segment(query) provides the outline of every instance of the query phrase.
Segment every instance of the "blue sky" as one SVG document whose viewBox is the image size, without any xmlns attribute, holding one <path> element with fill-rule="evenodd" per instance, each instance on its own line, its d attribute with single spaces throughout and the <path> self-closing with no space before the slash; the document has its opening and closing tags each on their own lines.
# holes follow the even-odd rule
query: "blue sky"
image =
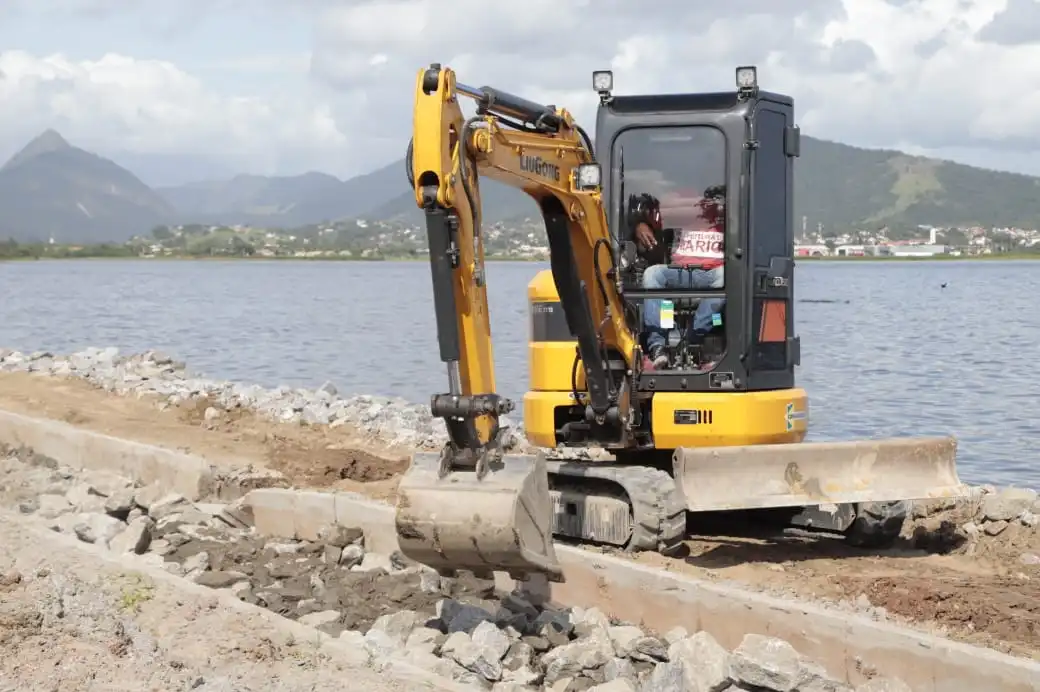
<svg viewBox="0 0 1040 692">
<path fill-rule="evenodd" d="M 318 169 L 346 178 L 400 158 L 409 134 L 414 73 L 432 60 L 452 65 L 466 82 L 493 85 L 570 108 L 588 124 L 595 105 L 588 78 L 592 69 L 614 67 L 619 92 L 728 89 L 735 64 L 757 63 L 764 86 L 793 94 L 805 133 L 861 146 L 897 148 L 991 167 L 1040 174 L 1040 4 L 1035 0 L 730 0 L 725 4 L 695 0 L 655 0 L 653 16 L 631 0 L 543 0 L 491 5 L 473 0 L 7 0 L 0 6 L 0 157 L 7 157 L 39 132 L 53 126 L 72 143 L 125 163 L 150 183 L 160 184 L 235 173 L 292 174 Z M 542 10 L 552 11 L 553 25 L 539 24 Z"/>
</svg>

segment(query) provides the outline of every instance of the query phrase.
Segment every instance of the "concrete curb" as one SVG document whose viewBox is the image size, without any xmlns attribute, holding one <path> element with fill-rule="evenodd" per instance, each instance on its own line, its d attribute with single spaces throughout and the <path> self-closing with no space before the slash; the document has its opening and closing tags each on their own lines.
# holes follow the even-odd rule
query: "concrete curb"
<svg viewBox="0 0 1040 692">
<path fill-rule="evenodd" d="M 921 692 L 1040 692 L 1040 663 L 1014 657 L 851 614 L 673 574 L 568 546 L 556 545 L 568 581 L 564 584 L 538 585 L 539 595 L 562 605 L 595 606 L 614 616 L 663 632 L 677 625 L 709 632 L 725 647 L 736 648 L 744 634 L 757 633 L 784 638 L 802 653 L 826 667 L 830 675 L 854 685 L 866 681 L 868 672 L 899 678 Z M 213 489 L 214 470 L 203 458 L 86 431 L 62 423 L 0 411 L 0 442 L 28 447 L 71 466 L 116 471 L 146 483 L 157 482 L 192 499 L 204 499 Z M 321 525 L 335 523 L 364 529 L 368 548 L 386 554 L 397 548 L 393 507 L 352 493 L 331 493 L 259 488 L 248 493 L 258 532 L 275 537 L 314 538 Z M 515 584 L 499 574 L 500 587 L 511 589 Z"/>
<path fill-rule="evenodd" d="M 35 536 L 41 543 L 55 543 L 65 550 L 77 550 L 90 555 L 93 559 L 129 572 L 140 573 L 155 582 L 169 586 L 190 597 L 215 599 L 228 609 L 261 618 L 276 630 L 290 635 L 298 641 L 317 642 L 319 652 L 346 666 L 367 667 L 410 685 L 409 689 L 454 692 L 467 692 L 470 688 L 425 671 L 398 657 L 371 657 L 356 646 L 263 608 L 246 603 L 225 592 L 196 584 L 143 561 L 135 556 L 114 554 L 65 534 L 61 534 L 42 527 L 37 520 L 0 509 L 0 521 L 16 524 L 25 534 Z"/>
<path fill-rule="evenodd" d="M 156 483 L 193 501 L 203 499 L 211 495 L 215 489 L 215 474 L 212 466 L 204 458 L 172 450 L 88 431 L 57 421 L 25 416 L 0 409 L 0 441 L 14 447 L 24 446 L 73 468 L 111 471 L 145 484 Z"/>
<path fill-rule="evenodd" d="M 953 641 L 853 614 L 828 610 L 812 604 L 780 598 L 665 572 L 617 558 L 559 544 L 555 546 L 568 580 L 562 584 L 523 585 L 540 599 L 563 605 L 596 606 L 608 614 L 662 632 L 680 624 L 691 631 L 706 630 L 728 649 L 736 648 L 746 633 L 757 633 L 786 639 L 801 653 L 823 665 L 832 676 L 855 686 L 866 681 L 868 672 L 901 679 L 918 692 L 1040 692 L 1040 663 Z M 252 507 L 258 531 L 277 537 L 308 538 L 323 525 L 332 522 L 365 529 L 366 542 L 382 553 L 397 549 L 393 507 L 352 493 L 327 493 L 278 489 L 261 489 L 250 492 L 245 499 Z M 496 583 L 506 591 L 517 585 L 505 575 L 496 574 Z"/>
</svg>

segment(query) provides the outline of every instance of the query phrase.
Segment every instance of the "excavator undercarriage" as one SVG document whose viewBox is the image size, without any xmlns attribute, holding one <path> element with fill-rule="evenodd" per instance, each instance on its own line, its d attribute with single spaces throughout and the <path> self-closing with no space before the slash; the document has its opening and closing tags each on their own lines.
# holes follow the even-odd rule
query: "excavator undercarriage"
<svg viewBox="0 0 1040 692">
<path fill-rule="evenodd" d="M 445 420 L 450 439 L 440 453 L 417 453 L 399 486 L 396 524 L 402 553 L 445 574 L 464 569 L 483 576 L 502 570 L 520 581 L 540 573 L 553 582 L 564 579 L 553 536 L 673 555 L 684 544 L 687 512 L 769 509 L 796 526 L 841 534 L 857 545 L 881 545 L 897 536 L 909 500 L 965 495 L 956 472 L 956 442 L 949 438 L 807 443 L 808 397 L 793 381 L 801 350 L 793 319 L 793 161 L 800 151 L 791 98 L 759 90 L 753 68 L 738 68 L 736 92 L 615 97 L 609 72 L 593 75 L 600 98 L 595 143 L 568 112 L 489 88 L 457 84 L 453 70 L 434 64 L 417 75 L 413 135 L 407 157 L 408 178 L 426 220 L 439 351 L 448 373 L 448 391 L 431 398 L 432 414 Z M 516 405 L 496 392 L 481 217 L 480 177 L 489 177 L 520 189 L 537 202 L 545 223 L 550 265 L 530 282 L 529 388 L 523 401 L 525 439 L 517 442 L 501 421 Z M 676 227 L 648 224 L 647 208 L 663 201 Z M 681 252 L 701 253 L 704 265 L 678 262 Z M 463 116 L 460 96 L 476 103 L 476 116 Z"/>
</svg>

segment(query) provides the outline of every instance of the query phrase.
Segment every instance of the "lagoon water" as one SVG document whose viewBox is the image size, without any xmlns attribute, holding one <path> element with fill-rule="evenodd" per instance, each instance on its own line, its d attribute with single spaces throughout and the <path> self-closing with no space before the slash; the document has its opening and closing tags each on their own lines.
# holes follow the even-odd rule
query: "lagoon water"
<svg viewBox="0 0 1040 692">
<path fill-rule="evenodd" d="M 317 386 L 329 379 L 344 393 L 381 393 L 420 402 L 446 388 L 446 375 L 437 355 L 428 264 L 422 262 L 172 261 L 81 260 L 0 263 L 0 347 L 67 352 L 90 346 L 116 345 L 126 352 L 159 348 L 208 376 L 269 385 Z M 916 261 L 912 262 L 800 262 L 796 271 L 796 321 L 802 344 L 802 364 L 797 374 L 811 401 L 810 439 L 949 434 L 959 438 L 963 480 L 1040 487 L 1040 318 L 1040 261 Z M 526 387 L 527 281 L 547 264 L 498 262 L 489 264 L 488 273 L 499 391 L 520 400 Z"/>
</svg>

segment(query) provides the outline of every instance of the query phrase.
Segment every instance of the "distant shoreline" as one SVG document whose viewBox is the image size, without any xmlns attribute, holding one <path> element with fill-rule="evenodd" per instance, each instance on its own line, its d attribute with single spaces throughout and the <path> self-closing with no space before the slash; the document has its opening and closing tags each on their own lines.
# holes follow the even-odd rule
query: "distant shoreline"
<svg viewBox="0 0 1040 692">
<path fill-rule="evenodd" d="M 429 259 L 424 256 L 409 256 L 373 258 L 334 256 L 308 257 L 282 256 L 195 256 L 179 255 L 148 257 L 119 255 L 81 255 L 76 256 L 0 257 L 0 262 L 52 261 L 69 260 L 85 261 L 92 260 L 147 261 L 297 261 L 320 262 L 361 262 L 368 263 L 391 262 L 425 262 Z M 798 256 L 794 258 L 795 262 L 835 262 L 858 263 L 881 262 L 972 261 L 1028 260 L 1040 260 L 1040 252 L 1032 253 L 1001 253 L 963 256 L 941 255 L 922 257 L 862 256 Z M 487 257 L 485 262 L 548 262 L 547 258 L 529 258 Z"/>
<path fill-rule="evenodd" d="M 930 256 L 914 256 L 908 257 L 890 256 L 796 256 L 794 261 L 835 262 L 887 262 L 918 261 L 982 261 L 1005 260 L 1040 260 L 1040 252 L 1019 252 L 1017 253 L 998 253 L 983 255 L 961 255 L 957 256 L 945 254 Z"/>
</svg>

